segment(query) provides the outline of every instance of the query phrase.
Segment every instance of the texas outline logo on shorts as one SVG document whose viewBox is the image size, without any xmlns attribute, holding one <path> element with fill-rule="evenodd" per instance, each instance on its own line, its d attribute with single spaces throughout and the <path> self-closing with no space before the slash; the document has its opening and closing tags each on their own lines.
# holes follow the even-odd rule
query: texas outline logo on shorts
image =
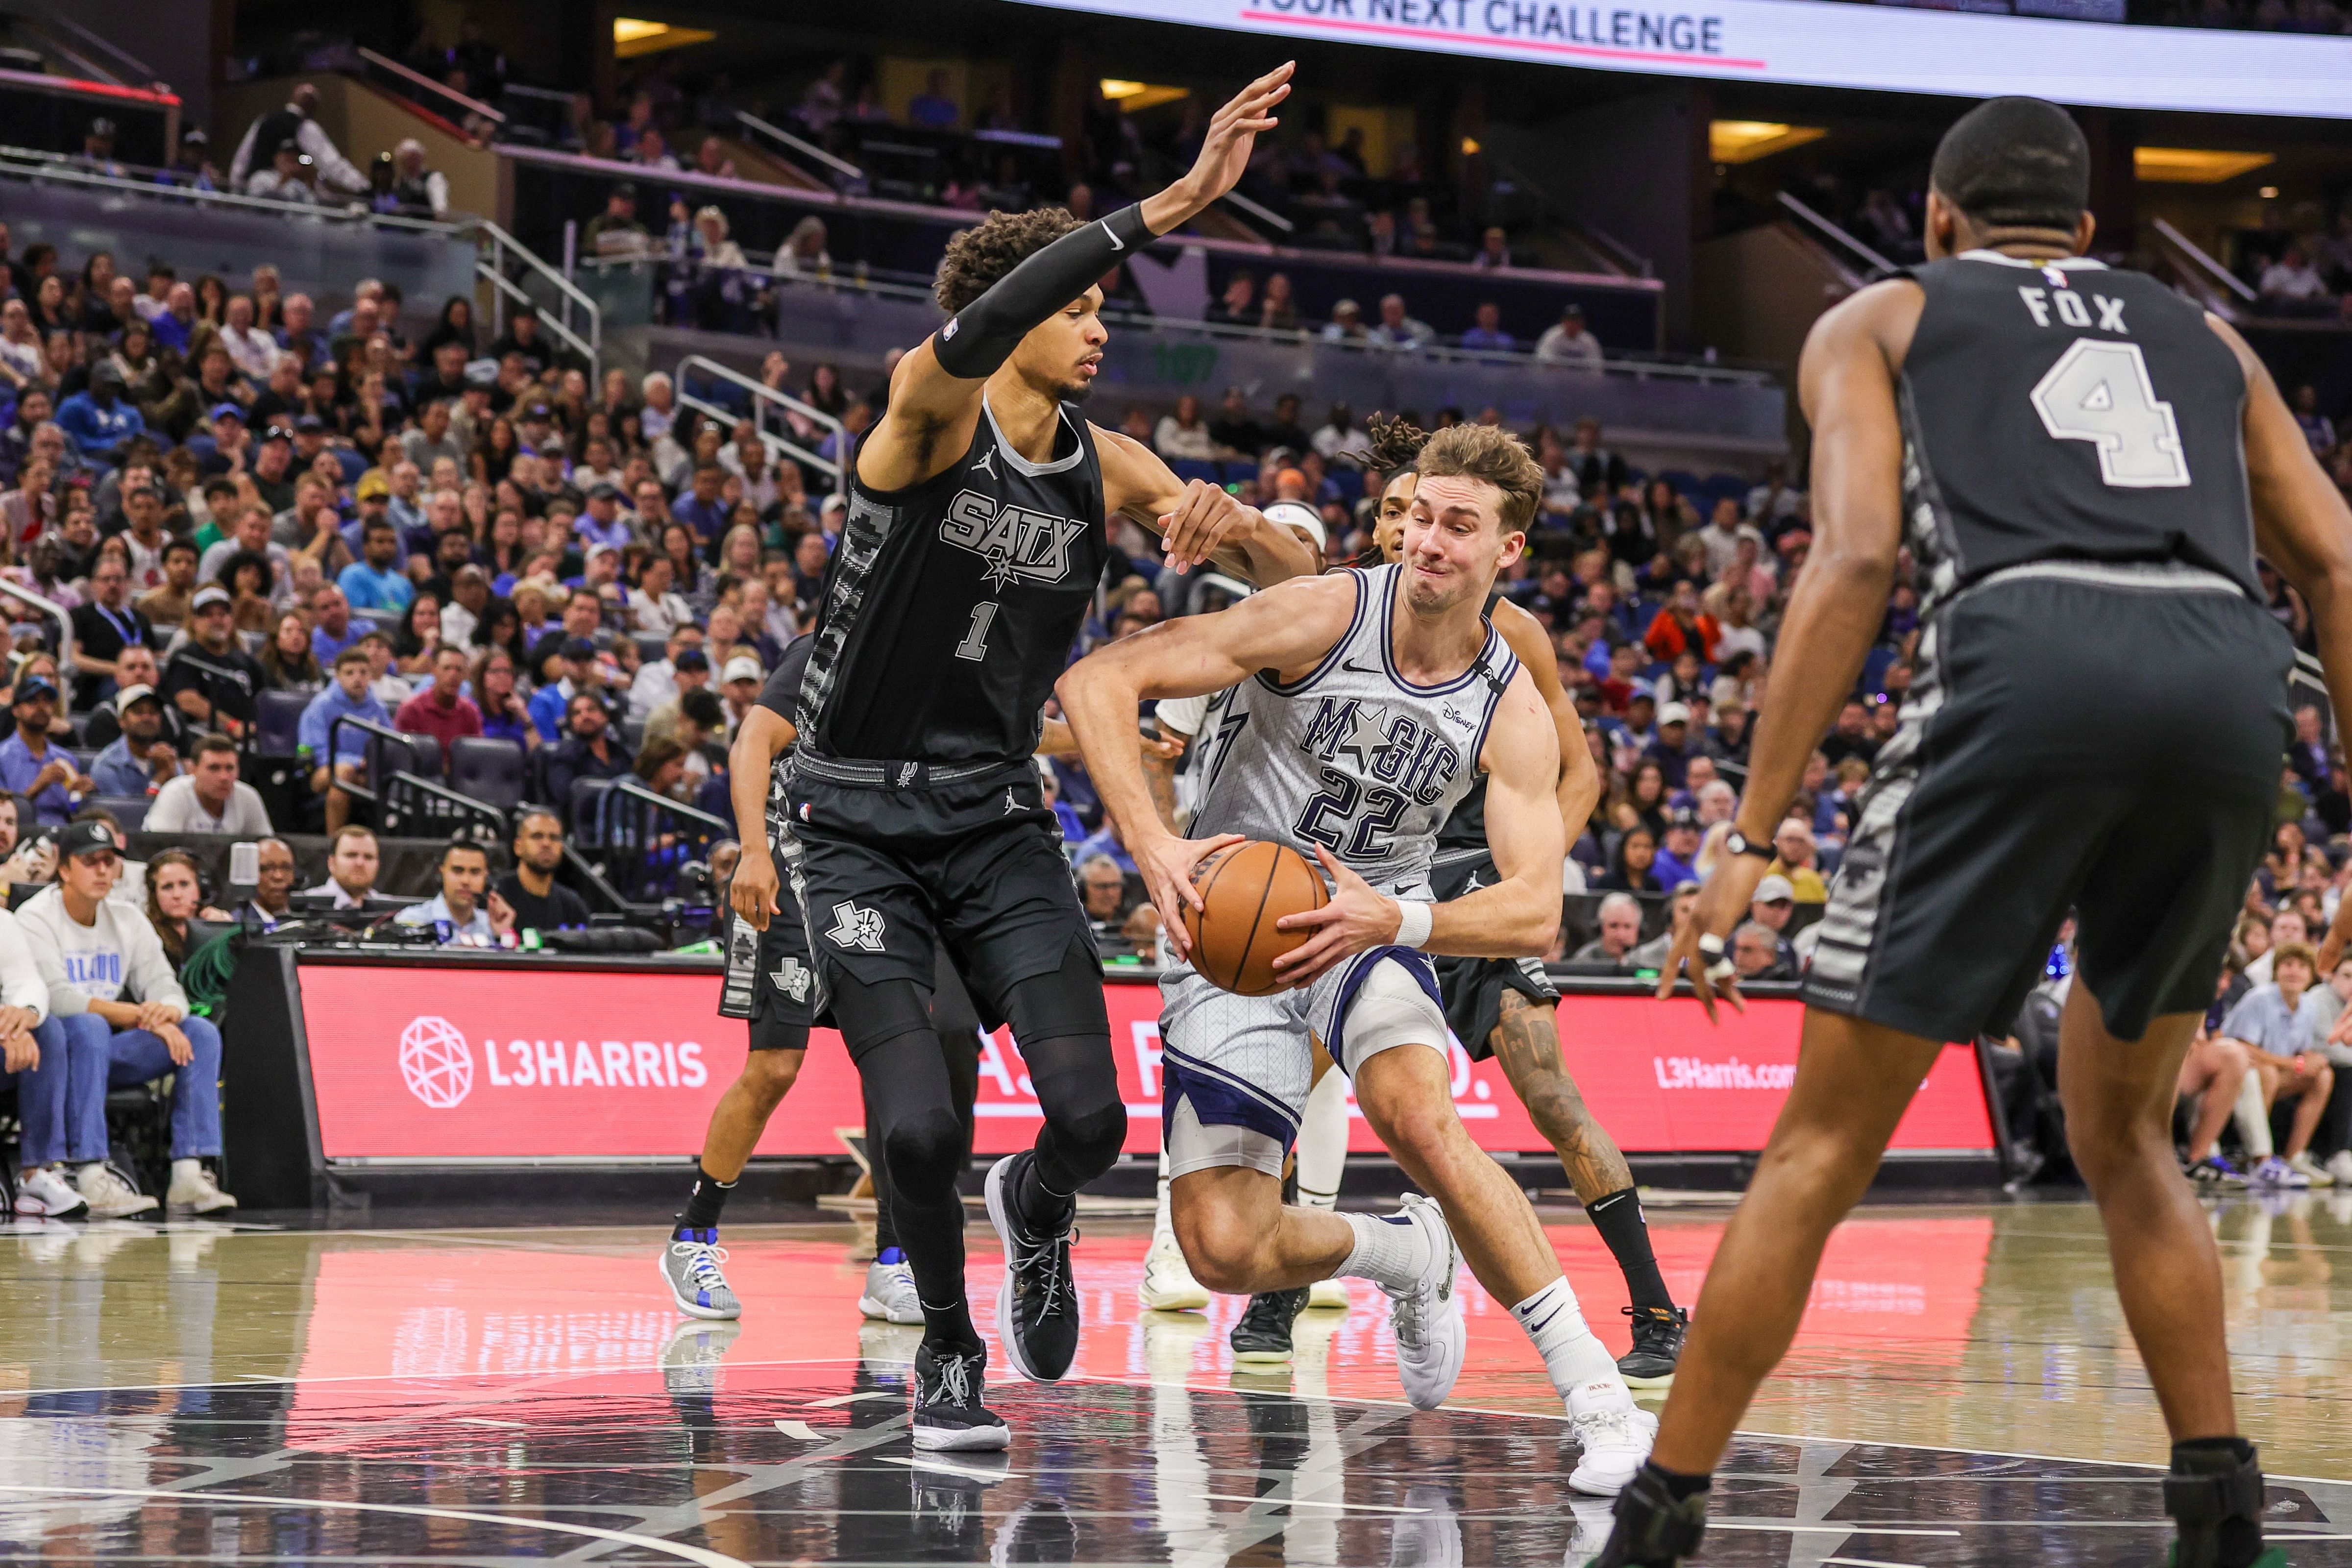
<svg viewBox="0 0 2352 1568">
<path fill-rule="evenodd" d="M 785 956 L 770 976 L 772 984 L 796 1002 L 806 1001 L 812 980 L 811 972 L 796 957 Z"/>
<path fill-rule="evenodd" d="M 838 945 L 876 952 L 883 952 L 884 916 L 877 910 L 860 907 L 847 900 L 832 907 L 837 923 L 826 935 Z"/>
</svg>

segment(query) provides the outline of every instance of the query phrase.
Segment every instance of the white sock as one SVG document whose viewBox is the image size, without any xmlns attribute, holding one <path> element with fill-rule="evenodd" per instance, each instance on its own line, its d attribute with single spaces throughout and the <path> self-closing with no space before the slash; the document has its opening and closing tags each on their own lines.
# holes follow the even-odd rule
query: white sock
<svg viewBox="0 0 2352 1568">
<path fill-rule="evenodd" d="M 1423 1229 L 1402 1215 L 1376 1215 L 1350 1214 L 1339 1215 L 1355 1232 L 1355 1245 L 1334 1275 L 1366 1279 L 1386 1289 L 1402 1291 L 1416 1284 L 1429 1267 L 1428 1241 Z"/>
<path fill-rule="evenodd" d="M 1512 1314 L 1526 1331 L 1542 1357 L 1552 1384 L 1574 1415 L 1596 1407 L 1630 1404 L 1630 1396 L 1612 1356 L 1587 1325 L 1572 1289 L 1563 1275 L 1511 1309 Z"/>
<path fill-rule="evenodd" d="M 201 1175 L 201 1161 L 195 1158 L 174 1158 L 171 1163 L 170 1174 L 172 1183 L 176 1185 L 184 1180 L 193 1182 Z"/>
<path fill-rule="evenodd" d="M 2250 1159 L 2257 1162 L 2274 1153 L 2268 1112 L 2258 1075 L 2250 1071 L 2242 1080 L 2235 1104 L 2233 1117 Z"/>
<path fill-rule="evenodd" d="M 1349 1139 L 1348 1085 L 1344 1075 L 1337 1069 L 1328 1071 L 1312 1090 L 1306 1106 L 1296 1147 L 1298 1194 L 1302 1205 L 1327 1210 L 1334 1209 L 1344 1175 Z"/>
<path fill-rule="evenodd" d="M 1174 1246 L 1170 1188 L 1169 1158 L 1163 1147 L 1158 1155 L 1156 1201 L 1150 1250 L 1158 1250 L 1163 1244 Z"/>
</svg>

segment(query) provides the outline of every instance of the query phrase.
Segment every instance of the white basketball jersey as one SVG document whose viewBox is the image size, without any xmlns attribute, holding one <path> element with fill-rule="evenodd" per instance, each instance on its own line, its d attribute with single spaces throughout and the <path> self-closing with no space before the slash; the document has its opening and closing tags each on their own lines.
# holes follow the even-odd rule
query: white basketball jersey
<svg viewBox="0 0 2352 1568">
<path fill-rule="evenodd" d="M 1188 831 L 1196 838 L 1228 833 L 1290 845 L 1310 858 L 1318 843 L 1380 890 L 1392 896 L 1424 895 L 1437 829 L 1475 781 L 1486 730 L 1518 663 L 1490 623 L 1484 647 L 1465 675 L 1433 688 L 1411 685 L 1397 673 L 1389 641 L 1401 567 L 1383 565 L 1349 573 L 1359 595 L 1350 627 L 1311 674 L 1288 686 L 1264 671 L 1213 698 L 1196 744 L 1202 748 L 1201 800 Z"/>
</svg>

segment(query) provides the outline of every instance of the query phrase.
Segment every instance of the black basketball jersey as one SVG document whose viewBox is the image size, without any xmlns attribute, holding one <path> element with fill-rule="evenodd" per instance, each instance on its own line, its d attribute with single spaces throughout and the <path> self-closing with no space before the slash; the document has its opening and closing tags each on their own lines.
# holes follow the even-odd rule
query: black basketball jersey
<svg viewBox="0 0 2352 1568">
<path fill-rule="evenodd" d="M 984 763 L 1027 757 L 1038 743 L 1043 710 L 1086 616 L 1108 552 L 1100 461 L 1085 422 L 1066 405 L 1053 458 L 1032 464 L 1004 441 L 984 400 L 970 448 L 941 474 L 895 492 L 877 492 L 854 480 L 845 530 L 829 578 L 798 710 L 801 742 L 823 755 L 864 760 Z"/>
<path fill-rule="evenodd" d="M 2259 595 L 2242 437 L 2245 381 L 2232 352 L 2208 328 L 2200 310 L 2151 278 L 2079 258 L 2041 264 L 1975 250 L 1912 270 L 1927 299 L 1899 382 L 1906 539 L 1921 569 L 1923 613 L 1967 584 L 2001 569 L 2048 559 L 2186 563 L 2221 574 Z"/>
<path fill-rule="evenodd" d="M 797 700 L 814 641 L 814 634 L 803 633 L 787 645 L 775 669 L 770 673 L 754 703 L 797 725 Z M 786 796 L 792 772 L 793 746 L 787 746 L 772 760 L 770 786 L 765 807 L 765 819 L 772 853 L 780 853 L 792 836 Z"/>
</svg>

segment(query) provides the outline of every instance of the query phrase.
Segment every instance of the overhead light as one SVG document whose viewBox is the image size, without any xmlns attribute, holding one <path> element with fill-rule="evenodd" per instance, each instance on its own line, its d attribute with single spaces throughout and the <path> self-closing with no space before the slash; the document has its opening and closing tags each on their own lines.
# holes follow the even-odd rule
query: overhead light
<svg viewBox="0 0 2352 1568">
<path fill-rule="evenodd" d="M 1118 105 L 1124 113 L 1134 113 L 1191 96 L 1189 89 L 1120 79 L 1102 79 L 1098 85 L 1103 99 Z"/>
<path fill-rule="evenodd" d="M 2260 188 L 2259 195 L 2262 199 L 2268 200 L 2274 200 L 2280 195 L 2280 188 L 2274 185 L 2266 185 Z"/>
<path fill-rule="evenodd" d="M 1482 152 L 1481 143 L 1474 138 L 1465 136 L 1461 140 L 1461 154 L 1465 157 L 1475 157 Z"/>
<path fill-rule="evenodd" d="M 614 17 L 613 27 L 615 58 L 629 58 L 661 51 L 708 42 L 717 36 L 712 30 L 677 26 L 666 23 L 629 17 Z"/>
<path fill-rule="evenodd" d="M 2274 163 L 2272 153 L 2142 146 L 2134 149 L 2135 177 L 2143 182 L 2205 184 L 2221 183 Z"/>
<path fill-rule="evenodd" d="M 1709 148 L 1711 162 L 1727 164 L 1747 163 L 1822 139 L 1827 134 L 1826 130 L 1765 121 L 1717 120 L 1709 122 Z"/>
</svg>

